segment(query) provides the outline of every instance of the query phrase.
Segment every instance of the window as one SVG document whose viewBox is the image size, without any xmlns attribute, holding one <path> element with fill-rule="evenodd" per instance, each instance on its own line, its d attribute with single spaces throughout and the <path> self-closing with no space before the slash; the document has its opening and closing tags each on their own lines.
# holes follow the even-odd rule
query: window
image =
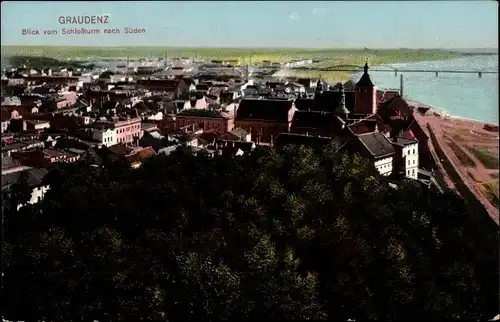
<svg viewBox="0 0 500 322">
<path fill-rule="evenodd" d="M 413 164 L 415 164 L 415 160 L 413 160 Z"/>
<path fill-rule="evenodd" d="M 416 154 L 415 149 L 413 149 L 413 154 Z"/>
<path fill-rule="evenodd" d="M 412 170 L 412 175 L 415 175 L 415 169 Z"/>
</svg>

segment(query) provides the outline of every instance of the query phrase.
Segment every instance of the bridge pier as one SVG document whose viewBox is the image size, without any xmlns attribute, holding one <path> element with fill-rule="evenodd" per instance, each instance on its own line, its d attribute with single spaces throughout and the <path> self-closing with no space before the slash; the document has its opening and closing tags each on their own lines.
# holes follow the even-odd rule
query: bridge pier
<svg viewBox="0 0 500 322">
<path fill-rule="evenodd" d="M 482 72 L 478 72 L 478 78 L 481 78 L 482 76 Z"/>
<path fill-rule="evenodd" d="M 435 73 L 436 77 L 438 77 L 438 72 Z"/>
</svg>

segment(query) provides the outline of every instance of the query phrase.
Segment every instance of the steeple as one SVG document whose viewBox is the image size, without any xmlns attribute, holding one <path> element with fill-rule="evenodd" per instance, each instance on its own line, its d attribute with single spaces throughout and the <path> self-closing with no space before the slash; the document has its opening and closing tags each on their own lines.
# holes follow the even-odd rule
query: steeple
<svg viewBox="0 0 500 322">
<path fill-rule="evenodd" d="M 334 113 L 335 115 L 346 118 L 349 113 L 349 111 L 346 107 L 345 102 L 345 94 L 344 87 L 341 83 L 339 87 L 340 93 L 340 99 L 339 104 L 335 110 Z"/>
<path fill-rule="evenodd" d="M 373 82 L 372 82 L 368 72 L 369 67 L 368 66 L 368 62 L 366 61 L 363 70 L 364 68 L 364 72 L 359 81 L 357 82 L 356 86 L 359 87 L 366 87 L 373 88 L 374 86 Z"/>
</svg>

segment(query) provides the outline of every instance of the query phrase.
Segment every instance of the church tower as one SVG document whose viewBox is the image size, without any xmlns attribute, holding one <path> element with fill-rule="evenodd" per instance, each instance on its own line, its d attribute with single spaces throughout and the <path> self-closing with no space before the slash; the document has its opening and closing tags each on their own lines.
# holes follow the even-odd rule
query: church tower
<svg viewBox="0 0 500 322">
<path fill-rule="evenodd" d="M 341 94 L 340 98 L 339 103 L 334 112 L 335 115 L 340 117 L 343 119 L 347 119 L 349 112 L 349 111 L 346 107 L 345 102 L 346 102 L 345 98 L 345 94 L 344 87 L 341 83 L 339 86 L 339 89 Z"/>
<path fill-rule="evenodd" d="M 376 88 L 371 79 L 368 73 L 368 64 L 366 61 L 364 68 L 364 72 L 360 79 L 355 86 L 355 112 L 363 114 L 376 114 L 377 104 L 377 94 Z"/>
</svg>

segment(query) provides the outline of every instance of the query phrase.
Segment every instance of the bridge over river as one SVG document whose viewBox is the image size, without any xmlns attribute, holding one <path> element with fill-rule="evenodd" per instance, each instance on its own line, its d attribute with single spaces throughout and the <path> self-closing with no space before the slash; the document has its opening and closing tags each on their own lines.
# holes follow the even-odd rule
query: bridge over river
<svg viewBox="0 0 500 322">
<path fill-rule="evenodd" d="M 487 69 L 477 70 L 464 70 L 430 69 L 411 69 L 401 68 L 401 69 L 388 66 L 384 66 L 380 68 L 375 67 L 370 69 L 370 72 L 394 72 L 396 77 L 400 73 L 435 73 L 436 77 L 441 73 L 470 74 L 477 74 L 479 78 L 484 74 L 498 74 L 498 70 Z M 338 66 L 340 67 L 313 68 L 315 67 L 309 68 L 305 67 L 297 68 L 293 68 L 296 70 L 321 71 L 336 71 L 351 72 L 353 73 L 362 71 L 363 67 L 344 67 Z"/>
</svg>

